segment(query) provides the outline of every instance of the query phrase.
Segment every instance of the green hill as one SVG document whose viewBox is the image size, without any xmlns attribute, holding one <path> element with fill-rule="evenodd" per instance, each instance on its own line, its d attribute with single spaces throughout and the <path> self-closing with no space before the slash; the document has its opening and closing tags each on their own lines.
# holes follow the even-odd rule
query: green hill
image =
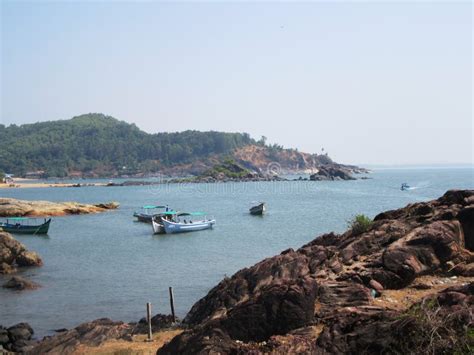
<svg viewBox="0 0 474 355">
<path fill-rule="evenodd" d="M 136 126 L 102 114 L 87 114 L 64 120 L 21 125 L 0 126 L 0 171 L 22 176 L 31 171 L 44 171 L 46 176 L 64 177 L 73 174 L 103 176 L 110 176 L 122 174 L 133 174 L 139 172 L 153 172 L 163 168 L 179 164 L 187 164 L 214 155 L 225 155 L 238 148 L 256 143 L 247 133 L 232 133 L 187 131 L 176 133 L 167 133 L 149 134 L 142 131 Z"/>
</svg>

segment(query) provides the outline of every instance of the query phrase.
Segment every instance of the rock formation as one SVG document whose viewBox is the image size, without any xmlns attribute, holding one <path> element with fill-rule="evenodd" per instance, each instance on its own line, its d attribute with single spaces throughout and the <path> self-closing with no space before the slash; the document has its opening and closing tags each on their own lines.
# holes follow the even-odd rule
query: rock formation
<svg viewBox="0 0 474 355">
<path fill-rule="evenodd" d="M 75 353 L 80 346 L 96 347 L 110 340 L 124 340 L 131 341 L 134 335 L 143 334 L 147 334 L 149 328 L 143 318 L 137 323 L 126 323 L 118 321 L 113 321 L 107 318 L 103 318 L 82 324 L 77 327 L 70 330 L 62 329 L 56 335 L 45 337 L 34 345 L 31 353 L 40 354 L 48 353 L 61 354 L 68 354 Z M 158 314 L 152 317 L 152 327 L 154 333 L 164 329 L 168 329 L 174 326 L 171 315 Z"/>
<path fill-rule="evenodd" d="M 32 335 L 34 334 L 33 330 L 28 323 L 20 323 L 13 326 L 6 328 L 0 325 L 0 353 L 4 354 L 4 351 L 12 352 L 25 353 L 31 350 L 36 342 L 32 340 Z"/>
<path fill-rule="evenodd" d="M 310 180 L 315 181 L 322 181 L 343 180 L 354 180 L 356 179 L 352 176 L 353 170 L 348 168 L 344 166 L 341 166 L 337 164 L 330 164 L 326 165 L 322 165 L 317 168 L 318 171 L 314 174 L 310 175 Z"/>
<path fill-rule="evenodd" d="M 0 231 L 0 274 L 10 274 L 17 271 L 16 267 L 38 266 L 42 266 L 43 264 L 42 260 L 39 255 L 35 252 L 28 251 L 24 245 L 16 240 L 8 233 Z"/>
<path fill-rule="evenodd" d="M 59 216 L 77 214 L 81 214 L 96 213 L 118 208 L 119 204 L 115 202 L 97 204 L 93 205 L 87 204 L 82 204 L 74 202 L 64 202 L 60 203 L 44 201 L 32 201 L 20 200 L 9 198 L 0 198 L 0 217 L 27 216 Z"/>
<path fill-rule="evenodd" d="M 435 201 L 415 203 L 400 209 L 378 214 L 368 231 L 357 233 L 350 230 L 341 235 L 330 233 L 321 236 L 297 250 L 289 249 L 276 256 L 264 260 L 222 281 L 194 305 L 183 321 L 191 327 L 159 350 L 157 354 L 202 353 L 365 353 L 395 352 L 465 353 L 473 349 L 474 299 L 474 190 L 456 191 L 452 190 Z"/>
</svg>

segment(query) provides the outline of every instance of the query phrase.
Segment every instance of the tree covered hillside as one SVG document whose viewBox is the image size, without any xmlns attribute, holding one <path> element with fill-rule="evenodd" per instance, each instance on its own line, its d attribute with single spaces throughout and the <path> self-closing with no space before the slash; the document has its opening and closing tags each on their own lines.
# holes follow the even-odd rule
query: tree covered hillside
<svg viewBox="0 0 474 355">
<path fill-rule="evenodd" d="M 170 165 L 190 162 L 215 154 L 227 154 L 240 147 L 256 143 L 247 133 L 233 133 L 186 131 L 177 133 L 167 133 L 149 134 L 142 131 L 136 126 L 102 114 L 86 114 L 68 120 L 64 120 L 21 125 L 0 126 L 0 170 L 20 176 L 30 171 L 43 170 L 46 176 L 67 176 L 74 172 L 86 173 L 91 172 L 98 175 L 108 176 L 120 173 L 151 172 Z"/>
</svg>

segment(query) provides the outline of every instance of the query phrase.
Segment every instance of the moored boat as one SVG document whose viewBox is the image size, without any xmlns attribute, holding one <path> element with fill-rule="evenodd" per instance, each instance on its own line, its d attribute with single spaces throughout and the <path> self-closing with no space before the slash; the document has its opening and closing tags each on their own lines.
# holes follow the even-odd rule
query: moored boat
<svg viewBox="0 0 474 355">
<path fill-rule="evenodd" d="M 140 211 L 135 211 L 133 215 L 133 216 L 137 218 L 137 221 L 147 223 L 152 223 L 152 218 L 164 212 L 159 211 L 164 209 L 168 210 L 168 206 L 147 205 L 142 207 Z"/>
<path fill-rule="evenodd" d="M 167 211 L 165 212 L 160 214 L 153 217 L 151 221 L 152 225 L 153 233 L 156 234 L 165 234 L 166 232 L 165 227 L 164 229 L 163 221 L 164 219 L 169 220 L 174 220 L 178 214 L 178 212 L 174 211 Z"/>
<path fill-rule="evenodd" d="M 36 218 L 20 217 L 12 217 L 8 218 L 7 217 L 5 222 L 0 222 L 0 229 L 7 232 L 17 234 L 47 234 L 49 230 L 51 219 L 44 219 L 44 223 L 38 224 L 33 222 L 36 221 Z"/>
<path fill-rule="evenodd" d="M 215 223 L 214 219 L 205 219 L 192 221 L 192 216 L 204 216 L 204 213 L 198 212 L 194 212 L 192 213 L 179 213 L 175 215 L 175 218 L 169 219 L 162 218 L 163 226 L 167 234 L 188 232 L 204 230 L 212 228 Z M 181 217 L 189 217 L 188 220 Z"/>
<path fill-rule="evenodd" d="M 261 202 L 261 203 L 255 206 L 251 207 L 249 211 L 251 215 L 261 215 L 266 211 L 266 207 L 265 202 Z"/>
</svg>

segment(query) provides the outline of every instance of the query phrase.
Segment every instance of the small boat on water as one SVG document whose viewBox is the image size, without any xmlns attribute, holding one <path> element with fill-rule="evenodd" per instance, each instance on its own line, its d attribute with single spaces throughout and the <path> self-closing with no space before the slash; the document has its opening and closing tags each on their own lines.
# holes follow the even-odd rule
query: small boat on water
<svg viewBox="0 0 474 355">
<path fill-rule="evenodd" d="M 249 211 L 251 215 L 264 215 L 262 214 L 266 211 L 266 207 L 265 202 L 262 202 L 257 205 L 252 207 L 251 207 Z"/>
<path fill-rule="evenodd" d="M 406 183 L 402 183 L 401 186 L 401 191 L 404 191 L 410 189 L 410 186 Z"/>
<path fill-rule="evenodd" d="M 134 212 L 133 216 L 137 218 L 137 221 L 147 223 L 152 223 L 152 221 L 153 217 L 158 215 L 163 212 L 162 210 L 168 211 L 168 206 L 148 205 L 141 207 L 141 210 L 137 211 Z"/>
<path fill-rule="evenodd" d="M 178 213 L 173 216 L 173 218 L 162 218 L 161 221 L 166 234 L 190 232 L 204 230 L 212 228 L 215 223 L 215 219 L 210 219 L 194 220 L 190 219 L 194 216 L 205 216 L 205 214 L 201 212 L 194 212 L 190 213 Z M 189 217 L 187 219 L 182 217 Z"/>
<path fill-rule="evenodd" d="M 5 222 L 0 222 L 0 229 L 7 232 L 17 234 L 47 234 L 49 230 L 51 219 L 47 219 L 45 218 L 43 223 L 37 224 L 37 218 L 17 217 L 11 217 L 7 218 Z"/>
<path fill-rule="evenodd" d="M 155 234 L 164 234 L 167 232 L 166 231 L 163 224 L 163 219 L 170 220 L 176 220 L 176 215 L 177 217 L 178 212 L 174 211 L 167 211 L 165 212 L 164 212 L 154 216 L 151 221 L 154 235 Z"/>
</svg>

